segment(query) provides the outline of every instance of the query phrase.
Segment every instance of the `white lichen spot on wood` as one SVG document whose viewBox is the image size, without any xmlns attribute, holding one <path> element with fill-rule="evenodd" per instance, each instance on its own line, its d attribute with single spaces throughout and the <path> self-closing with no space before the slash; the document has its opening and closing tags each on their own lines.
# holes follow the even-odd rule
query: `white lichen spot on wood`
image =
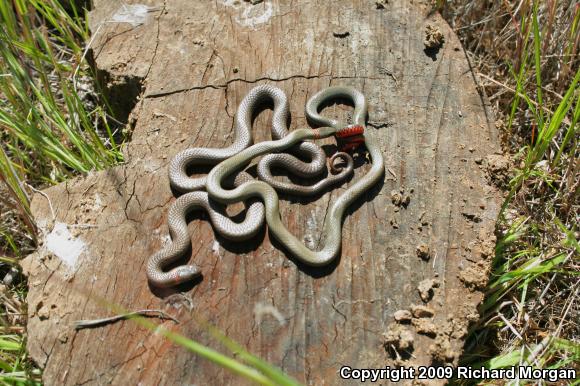
<svg viewBox="0 0 580 386">
<path fill-rule="evenodd" d="M 103 203 L 99 194 L 97 193 L 95 193 L 94 198 L 94 208 L 95 210 L 104 208 L 103 207 Z"/>
<path fill-rule="evenodd" d="M 146 23 L 149 18 L 149 13 L 158 9 L 155 7 L 150 7 L 146 5 L 142 4 L 123 4 L 113 15 L 111 18 L 112 22 L 124 23 L 128 23 L 135 27 Z"/>
<path fill-rule="evenodd" d="M 310 210 L 310 216 L 306 220 L 306 231 L 304 237 L 304 241 L 307 247 L 313 250 L 316 248 L 315 241 L 318 228 L 317 223 L 317 219 L 316 221 L 317 215 L 316 210 Z"/>
<path fill-rule="evenodd" d="M 220 248 L 220 244 L 218 240 L 214 240 L 213 244 L 212 245 L 212 252 L 219 257 L 221 257 L 219 252 Z"/>
<path fill-rule="evenodd" d="M 75 268 L 76 265 L 81 254 L 86 251 L 87 247 L 85 242 L 79 237 L 74 237 L 69 230 L 67 224 L 60 222 L 56 222 L 52 230 L 45 238 L 45 246 L 50 252 L 58 257 L 70 268 Z"/>
<path fill-rule="evenodd" d="M 143 167 L 146 172 L 151 173 L 156 173 L 162 168 L 162 164 L 157 160 L 151 160 L 143 163 Z"/>
<path fill-rule="evenodd" d="M 246 2 L 241 2 L 238 0 L 224 0 L 223 3 L 226 6 L 231 7 L 237 10 L 242 10 L 239 14 L 234 17 L 234 19 L 238 24 L 255 29 L 259 26 L 268 22 L 274 14 L 271 1 L 264 1 L 263 3 L 253 4 Z"/>
<path fill-rule="evenodd" d="M 281 312 L 277 308 L 272 305 L 260 303 L 256 303 L 254 307 L 254 312 L 256 324 L 260 324 L 264 315 L 270 315 L 274 317 L 278 322 L 282 326 L 286 324 L 286 322 Z"/>
</svg>

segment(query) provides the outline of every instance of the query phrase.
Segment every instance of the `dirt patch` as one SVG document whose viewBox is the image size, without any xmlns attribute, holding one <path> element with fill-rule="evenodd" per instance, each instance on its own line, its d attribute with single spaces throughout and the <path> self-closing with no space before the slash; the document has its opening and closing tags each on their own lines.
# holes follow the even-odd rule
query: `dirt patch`
<svg viewBox="0 0 580 386">
<path fill-rule="evenodd" d="M 388 0 L 376 0 L 375 3 L 376 9 L 385 9 L 388 4 Z"/>
<path fill-rule="evenodd" d="M 425 29 L 425 35 L 424 44 L 427 49 L 437 49 L 441 47 L 444 43 L 445 39 L 443 34 L 437 26 L 429 24 Z"/>
<path fill-rule="evenodd" d="M 430 319 L 422 318 L 418 318 L 420 319 L 415 318 L 411 322 L 417 332 L 417 333 L 426 335 L 432 337 L 436 336 L 438 329 L 434 322 Z"/>
<path fill-rule="evenodd" d="M 395 190 L 391 191 L 391 202 L 397 207 L 401 207 L 406 208 L 409 204 L 411 200 L 411 198 L 410 194 L 405 193 L 405 189 L 403 188 L 399 190 Z M 413 193 L 412 191 L 409 193 Z"/>
<path fill-rule="evenodd" d="M 483 163 L 486 173 L 489 182 L 501 188 L 507 187 L 511 177 L 512 162 L 509 158 L 503 155 L 495 154 L 491 154 L 486 157 Z"/>
<path fill-rule="evenodd" d="M 433 359 L 434 363 L 452 363 L 460 354 L 455 350 L 453 350 L 449 337 L 444 335 L 438 335 L 435 340 L 433 344 L 429 346 L 429 352 Z"/>
<path fill-rule="evenodd" d="M 495 248 L 497 239 L 495 235 L 486 233 L 487 232 L 481 232 L 477 239 L 469 243 L 467 247 L 467 251 L 471 252 L 471 256 L 470 260 L 475 262 L 487 259 L 494 256 L 495 252 Z"/>
<path fill-rule="evenodd" d="M 435 313 L 433 309 L 427 306 L 421 305 L 412 305 L 411 308 L 412 315 L 416 318 L 428 318 L 433 317 Z"/>
<path fill-rule="evenodd" d="M 440 284 L 438 280 L 434 279 L 425 279 L 419 283 L 417 289 L 422 300 L 426 303 L 430 301 L 433 297 L 434 293 L 434 289 L 439 287 Z"/>
<path fill-rule="evenodd" d="M 430 249 L 428 245 L 426 244 L 419 244 L 416 249 L 416 253 L 418 257 L 425 261 L 429 261 L 431 257 Z"/>
<path fill-rule="evenodd" d="M 385 345 L 392 345 L 399 349 L 404 350 L 410 349 L 413 345 L 414 339 L 413 333 L 405 327 L 398 324 L 392 324 L 384 335 Z"/>
<path fill-rule="evenodd" d="M 393 314 L 395 321 L 396 321 L 400 323 L 406 323 L 410 322 L 412 318 L 412 313 L 408 310 L 398 310 Z"/>
<path fill-rule="evenodd" d="M 464 269 L 458 274 L 458 278 L 465 284 L 465 286 L 471 290 L 484 289 L 488 282 L 489 274 L 489 263 L 482 261 L 476 263 L 471 265 Z"/>
</svg>

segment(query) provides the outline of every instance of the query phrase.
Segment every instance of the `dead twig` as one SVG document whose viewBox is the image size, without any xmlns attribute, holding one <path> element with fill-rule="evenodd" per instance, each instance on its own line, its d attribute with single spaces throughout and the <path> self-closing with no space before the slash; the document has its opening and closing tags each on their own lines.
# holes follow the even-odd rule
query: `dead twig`
<svg viewBox="0 0 580 386">
<path fill-rule="evenodd" d="M 27 183 L 25 184 L 34 192 L 41 195 L 47 200 L 49 208 L 51 213 L 52 219 L 52 223 L 53 227 L 56 221 L 56 217 L 55 212 L 53 208 L 52 203 L 48 195 L 42 191 L 35 188 L 31 185 Z"/>
<path fill-rule="evenodd" d="M 131 319 L 139 316 L 144 317 L 153 317 L 158 318 L 164 320 L 171 320 L 176 323 L 180 323 L 177 319 L 167 314 L 161 310 L 150 309 L 146 309 L 128 313 L 100 319 L 86 320 L 79 320 L 74 322 L 74 326 L 75 330 L 78 330 L 86 328 L 93 328 L 117 322 L 118 321 Z"/>
</svg>

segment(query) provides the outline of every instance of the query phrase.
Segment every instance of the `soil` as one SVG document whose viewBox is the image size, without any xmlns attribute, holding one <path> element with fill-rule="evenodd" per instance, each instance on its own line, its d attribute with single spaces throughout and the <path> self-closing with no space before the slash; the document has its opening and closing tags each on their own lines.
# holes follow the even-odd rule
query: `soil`
<svg viewBox="0 0 580 386">
<path fill-rule="evenodd" d="M 445 40 L 443 34 L 437 26 L 429 24 L 425 29 L 425 37 L 424 44 L 426 48 L 431 49 L 440 48 Z"/>
<path fill-rule="evenodd" d="M 426 303 L 430 301 L 434 295 L 434 289 L 438 287 L 439 287 L 439 281 L 435 279 L 426 279 L 422 281 L 418 285 L 417 289 L 422 300 Z"/>
</svg>

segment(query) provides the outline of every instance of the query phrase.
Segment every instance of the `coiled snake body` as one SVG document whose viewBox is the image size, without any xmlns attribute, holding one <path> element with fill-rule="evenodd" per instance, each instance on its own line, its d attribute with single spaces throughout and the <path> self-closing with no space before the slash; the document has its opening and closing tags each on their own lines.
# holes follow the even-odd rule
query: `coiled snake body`
<svg viewBox="0 0 580 386">
<path fill-rule="evenodd" d="M 318 111 L 322 104 L 332 99 L 347 98 L 354 102 L 353 124 L 363 129 L 367 111 L 366 100 L 360 92 L 348 87 L 331 87 L 316 93 L 306 104 L 306 117 L 314 123 L 323 126 L 318 129 L 298 129 L 289 133 L 286 124 L 288 117 L 288 104 L 285 94 L 278 88 L 262 84 L 251 90 L 241 103 L 235 118 L 235 142 L 225 149 L 191 148 L 177 154 L 170 164 L 169 178 L 171 186 L 178 191 L 187 192 L 173 203 L 168 214 L 168 221 L 172 242 L 149 258 L 147 275 L 151 284 L 158 287 L 169 287 L 195 278 L 201 273 L 195 265 L 183 265 L 165 272 L 164 267 L 180 258 L 191 245 L 185 217 L 188 211 L 195 209 L 203 209 L 207 211 L 216 230 L 226 238 L 234 240 L 245 240 L 255 235 L 263 225 L 264 214 L 270 230 L 295 257 L 307 264 L 317 266 L 327 264 L 338 255 L 341 245 L 342 218 L 347 207 L 380 179 L 384 171 L 384 163 L 379 147 L 373 138 L 366 134 L 364 141 L 372 162 L 370 170 L 339 196 L 330 208 L 322 232 L 326 235 L 324 247 L 319 251 L 310 250 L 291 234 L 280 220 L 278 191 L 298 195 L 308 195 L 321 191 L 330 185 L 345 180 L 353 171 L 352 158 L 344 153 L 336 153 L 330 160 L 331 171 L 338 172 L 311 186 L 302 186 L 275 180 L 270 171 L 271 166 L 283 166 L 294 174 L 304 177 L 320 175 L 325 169 L 325 155 L 321 148 L 313 143 L 303 141 L 348 133 L 350 128 L 337 121 L 321 116 Z M 274 102 L 272 125 L 272 140 L 252 145 L 251 128 L 252 115 L 260 103 L 269 98 Z M 235 223 L 226 216 L 219 204 L 231 204 L 247 200 L 247 213 L 243 223 Z M 190 178 L 186 173 L 187 166 L 194 164 L 217 164 L 206 178 Z M 262 181 L 253 180 L 246 172 L 234 173 L 247 165 L 254 157 L 265 155 L 258 164 L 258 176 Z M 342 169 L 334 169 L 333 162 L 338 156 L 348 163 Z M 290 154 L 279 152 L 287 149 L 312 160 L 307 163 Z M 233 185 L 234 189 L 225 189 L 224 185 Z"/>
</svg>

